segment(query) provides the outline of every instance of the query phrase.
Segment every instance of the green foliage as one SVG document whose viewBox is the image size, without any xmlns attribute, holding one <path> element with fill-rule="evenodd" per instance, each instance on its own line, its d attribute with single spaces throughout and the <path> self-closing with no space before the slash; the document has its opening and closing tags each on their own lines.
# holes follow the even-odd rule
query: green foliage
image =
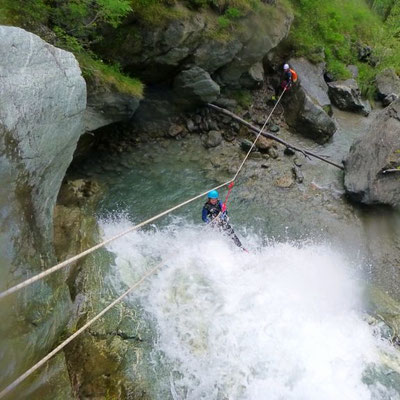
<svg viewBox="0 0 400 400">
<path fill-rule="evenodd" d="M 252 96 L 250 91 L 246 90 L 239 90 L 232 93 L 231 94 L 233 98 L 237 101 L 238 105 L 242 107 L 242 108 L 246 108 L 250 107 L 253 101 Z"/>
<path fill-rule="evenodd" d="M 21 26 L 22 27 L 30 27 L 42 23 L 46 23 L 51 9 L 45 0 L 0 0 L 0 24 Z"/>
<path fill-rule="evenodd" d="M 101 60 L 96 59 L 86 53 L 79 53 L 77 56 L 83 75 L 88 80 L 93 80 L 109 88 L 112 88 L 118 91 L 135 97 L 142 98 L 143 96 L 144 85 L 137 79 L 126 76 L 121 71 L 119 64 L 106 64 Z"/>
<path fill-rule="evenodd" d="M 317 0 L 291 0 L 292 5 L 295 12 L 295 22 L 289 37 L 289 43 L 297 56 L 305 56 L 315 63 L 326 60 L 328 71 L 333 74 L 336 79 L 347 79 L 350 75 L 345 65 L 356 64 L 359 68 L 360 72 L 358 80 L 363 93 L 369 97 L 374 95 L 374 88 L 373 81 L 377 72 L 387 67 L 393 67 L 400 74 L 400 40 L 396 36 L 396 29 L 400 32 L 399 20 L 397 16 L 397 28 L 393 27 L 391 15 L 400 15 L 400 0 L 368 0 L 371 6 L 379 15 L 373 12 L 364 0 L 332 0 L 328 2 Z M 379 63 L 376 67 L 358 61 L 357 54 L 357 44 L 368 44 L 373 48 L 374 56 Z M 386 18 L 386 24 L 382 23 L 382 18 Z"/>
</svg>

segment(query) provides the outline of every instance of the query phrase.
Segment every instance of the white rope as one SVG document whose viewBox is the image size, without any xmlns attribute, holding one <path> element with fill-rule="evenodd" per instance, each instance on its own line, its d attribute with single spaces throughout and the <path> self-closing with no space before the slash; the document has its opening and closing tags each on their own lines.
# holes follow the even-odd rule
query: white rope
<svg viewBox="0 0 400 400">
<path fill-rule="evenodd" d="M 189 203 L 205 195 L 211 190 L 215 190 L 225 186 L 236 179 L 239 173 L 258 139 L 269 120 L 272 114 L 282 97 L 286 89 L 285 88 L 260 131 L 243 161 L 233 179 L 190 199 L 143 222 L 83 252 L 49 269 L 48 270 L 17 285 L 0 294 L 0 298 L 4 297 L 9 294 L 14 292 L 21 288 L 26 286 L 73 262 L 112 241 L 161 217 L 180 207 Z M 68 338 L 38 362 L 0 392 L 0 400 L 8 394 L 23 381 L 61 350 L 74 339 L 83 332 L 108 311 L 136 288 L 165 263 L 162 262 L 148 272 L 138 281 L 120 296 Z"/>
<path fill-rule="evenodd" d="M 166 263 L 162 262 L 155 267 L 144 275 L 144 276 L 126 291 L 119 297 L 111 303 L 104 309 L 63 342 L 42 359 L 15 380 L 3 390 L 0 393 L 0 399 L 7 395 L 17 386 L 45 363 L 74 339 L 83 332 L 96 321 L 100 318 L 115 305 L 121 301 L 125 297 L 129 294 L 145 280 L 164 264 Z"/>
<path fill-rule="evenodd" d="M 233 178 L 222 184 L 206 191 L 173 207 L 134 226 L 86 250 L 30 278 L 0 293 L 0 300 L 9 295 L 43 278 L 76 261 L 115 240 L 150 223 L 162 217 L 183 206 L 192 202 L 205 195 L 212 190 L 216 190 L 227 185 L 235 180 L 240 172 L 253 149 L 258 139 L 262 133 L 285 92 L 286 88 L 283 91 L 264 124 L 260 130 L 250 149 L 242 162 Z"/>
</svg>

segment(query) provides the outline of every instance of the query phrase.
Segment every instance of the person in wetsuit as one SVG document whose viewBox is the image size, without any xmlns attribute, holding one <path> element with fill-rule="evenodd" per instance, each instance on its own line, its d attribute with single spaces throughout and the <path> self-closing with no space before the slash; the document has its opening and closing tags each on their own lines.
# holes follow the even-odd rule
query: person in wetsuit
<svg viewBox="0 0 400 400">
<path fill-rule="evenodd" d="M 226 208 L 218 198 L 218 192 L 215 190 L 208 192 L 208 200 L 205 204 L 202 210 L 202 220 L 206 223 L 215 226 L 221 230 L 231 238 L 237 246 L 244 249 L 239 239 L 235 234 L 233 229 L 229 223 L 229 219 Z"/>
</svg>

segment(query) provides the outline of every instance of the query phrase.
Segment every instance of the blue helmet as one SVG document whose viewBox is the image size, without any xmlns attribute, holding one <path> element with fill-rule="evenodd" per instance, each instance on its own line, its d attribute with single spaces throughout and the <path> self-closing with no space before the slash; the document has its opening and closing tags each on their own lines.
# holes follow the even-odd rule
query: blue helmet
<svg viewBox="0 0 400 400">
<path fill-rule="evenodd" d="M 217 199 L 219 195 L 218 196 L 218 191 L 214 190 L 210 191 L 208 194 L 208 198 L 211 199 Z"/>
</svg>

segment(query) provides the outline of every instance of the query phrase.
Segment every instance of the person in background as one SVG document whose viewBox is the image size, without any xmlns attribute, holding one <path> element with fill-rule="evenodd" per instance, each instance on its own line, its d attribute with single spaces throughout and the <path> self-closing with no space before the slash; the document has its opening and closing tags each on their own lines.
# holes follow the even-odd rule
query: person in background
<svg viewBox="0 0 400 400">
<path fill-rule="evenodd" d="M 289 64 L 285 63 L 283 67 L 283 72 L 280 85 L 275 89 L 275 94 L 271 99 L 275 101 L 276 100 L 277 100 L 282 93 L 286 87 L 286 91 L 290 90 L 294 83 L 298 81 L 298 76 L 295 70 L 291 68 L 290 68 Z"/>
</svg>

